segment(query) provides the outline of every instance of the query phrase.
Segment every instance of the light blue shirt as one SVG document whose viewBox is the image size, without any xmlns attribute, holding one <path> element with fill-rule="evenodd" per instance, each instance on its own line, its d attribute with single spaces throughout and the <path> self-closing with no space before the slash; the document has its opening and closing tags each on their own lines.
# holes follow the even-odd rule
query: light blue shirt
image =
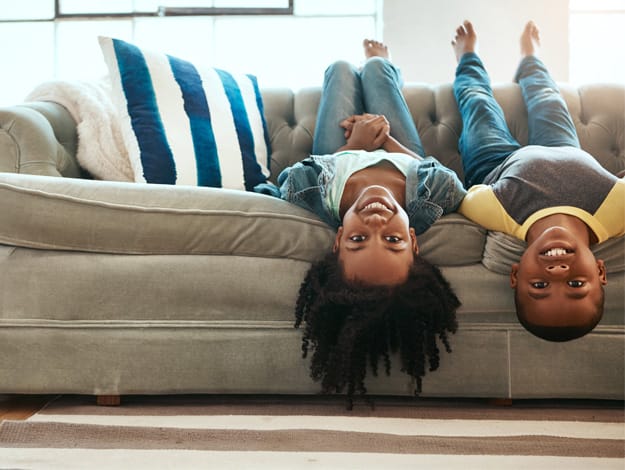
<svg viewBox="0 0 625 470">
<path fill-rule="evenodd" d="M 345 186 L 349 178 L 355 173 L 362 170 L 376 165 L 383 161 L 390 162 L 406 177 L 408 173 L 408 169 L 414 157 L 408 155 L 403 153 L 388 153 L 383 150 L 379 150 L 372 152 L 361 150 L 356 151 L 346 151 L 334 154 L 336 165 L 334 177 L 329 183 L 326 195 L 326 203 L 331 212 L 334 217 L 339 218 L 340 205 Z"/>
<path fill-rule="evenodd" d="M 442 215 L 456 210 L 467 192 L 454 171 L 446 167 L 432 157 L 421 159 L 409 157 L 409 164 L 406 176 L 406 211 L 410 220 L 410 224 L 415 230 L 417 235 L 424 232 Z M 329 210 L 326 196 L 330 182 L 335 178 L 337 160 L 334 155 L 323 155 L 321 156 L 312 156 L 282 171 L 277 179 L 279 187 L 271 183 L 260 184 L 254 188 L 255 192 L 276 196 L 313 212 L 322 220 L 335 229 L 341 225 L 341 219 Z"/>
</svg>

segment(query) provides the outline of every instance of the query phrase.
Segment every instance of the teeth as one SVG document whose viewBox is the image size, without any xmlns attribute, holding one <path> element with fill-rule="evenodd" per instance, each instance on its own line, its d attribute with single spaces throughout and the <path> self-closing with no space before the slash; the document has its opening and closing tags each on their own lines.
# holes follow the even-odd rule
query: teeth
<svg viewBox="0 0 625 470">
<path fill-rule="evenodd" d="M 389 210 L 385 205 L 379 202 L 374 202 L 369 204 L 364 207 L 364 210 L 372 209 L 376 209 Z"/>
<path fill-rule="evenodd" d="M 562 256 L 567 254 L 568 252 L 566 249 L 562 248 L 553 248 L 543 253 L 546 256 Z"/>
</svg>

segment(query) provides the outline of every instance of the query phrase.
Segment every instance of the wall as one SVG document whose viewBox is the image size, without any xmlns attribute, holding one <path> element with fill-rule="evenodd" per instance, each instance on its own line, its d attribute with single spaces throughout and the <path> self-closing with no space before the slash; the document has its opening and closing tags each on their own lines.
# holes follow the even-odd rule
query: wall
<svg viewBox="0 0 625 470">
<path fill-rule="evenodd" d="M 521 0 L 517 1 L 501 0 L 384 0 L 384 41 L 389 45 L 394 62 L 401 67 L 405 81 L 416 81 L 436 83 L 453 81 L 456 60 L 450 44 L 457 26 L 466 18 L 473 22 L 480 38 L 479 52 L 494 82 L 511 81 L 519 58 L 519 36 L 526 22 L 532 18 L 540 28 L 542 45 L 541 56 L 556 81 L 567 82 L 569 77 L 568 0 Z M 436 13 L 430 13 L 434 4 Z"/>
<path fill-rule="evenodd" d="M 452 82 L 456 62 L 450 43 L 457 25 L 465 18 L 473 19 L 481 39 L 480 52 L 494 81 L 510 81 L 518 60 L 518 37 L 526 21 L 532 17 L 541 27 L 544 47 L 542 55 L 556 80 L 562 82 L 569 82 L 569 23 L 568 0 L 376 0 L 384 3 L 384 16 L 380 36 L 390 45 L 394 60 L 403 69 L 405 80 L 435 83 Z M 264 38 L 250 46 L 249 42 L 229 41 L 226 48 L 211 40 L 210 28 L 202 26 L 197 34 L 191 28 L 184 33 L 193 38 L 197 57 L 206 57 L 209 63 L 229 69 L 230 64 L 212 63 L 218 50 L 221 57 L 232 57 L 234 62 L 245 64 L 245 70 L 257 74 L 262 86 L 321 86 L 324 68 L 332 61 L 342 58 L 359 64 L 362 59 L 361 39 L 370 35 L 375 26 L 368 18 L 348 21 L 344 18 L 326 19 L 327 27 L 319 28 L 317 20 L 309 21 L 305 18 L 291 24 L 288 18 L 268 18 L 269 26 L 259 27 L 261 32 L 250 36 Z M 133 27 L 117 20 L 82 22 L 70 21 L 62 26 L 52 23 L 0 23 L 0 43 L 4 45 L 2 63 L 5 71 L 0 89 L 0 106 L 18 103 L 40 82 L 53 79 L 91 79 L 99 77 L 105 72 L 95 36 L 101 34 L 127 39 L 133 29 L 144 33 L 151 31 L 163 39 L 154 47 L 176 55 L 181 47 L 180 57 L 196 57 L 185 46 L 186 36 L 165 34 L 156 26 Z M 602 44 L 616 44 L 623 32 L 623 22 L 614 15 L 602 30 L 607 36 L 595 32 L 589 37 L 577 34 L 576 52 L 584 45 L 589 49 L 586 55 L 577 53 L 577 71 L 585 64 L 588 72 L 581 77 L 591 82 L 604 80 L 605 72 L 620 66 L 621 77 L 625 77 L 622 61 L 614 61 L 614 50 L 606 48 L 601 52 Z M 238 36 L 240 28 L 249 32 L 250 20 L 222 18 L 229 25 L 219 29 L 228 32 L 226 39 Z M 55 51 L 55 36 L 60 49 Z M 285 67 L 284 57 L 290 58 Z"/>
</svg>

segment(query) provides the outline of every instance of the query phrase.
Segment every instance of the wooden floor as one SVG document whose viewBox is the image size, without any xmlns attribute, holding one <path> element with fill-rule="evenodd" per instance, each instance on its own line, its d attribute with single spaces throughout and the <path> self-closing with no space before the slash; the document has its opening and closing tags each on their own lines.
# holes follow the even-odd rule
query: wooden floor
<svg viewBox="0 0 625 470">
<path fill-rule="evenodd" d="M 54 396 L 46 395 L 0 395 L 0 421 L 7 420 L 25 420 L 37 412 L 51 400 L 55 397 Z"/>
<path fill-rule="evenodd" d="M 25 420 L 39 411 L 47 404 L 53 400 L 57 399 L 60 395 L 56 394 L 52 395 L 14 395 L 0 394 L 0 423 L 4 420 Z M 534 403 L 534 405 L 549 408 L 574 408 L 579 407 L 584 408 L 591 407 L 595 407 L 599 409 L 614 409 L 623 412 L 625 406 L 623 401 L 597 400 L 529 400 L 529 401 L 518 400 L 514 404 L 522 407 Z M 504 407 L 513 406 L 514 401 L 508 399 L 490 400 L 484 399 L 484 403 L 493 406 Z M 93 397 L 93 402 L 102 405 L 111 405 L 111 403 L 101 401 L 98 397 Z M 114 405 L 120 405 L 119 397 L 115 395 L 116 399 Z"/>
</svg>

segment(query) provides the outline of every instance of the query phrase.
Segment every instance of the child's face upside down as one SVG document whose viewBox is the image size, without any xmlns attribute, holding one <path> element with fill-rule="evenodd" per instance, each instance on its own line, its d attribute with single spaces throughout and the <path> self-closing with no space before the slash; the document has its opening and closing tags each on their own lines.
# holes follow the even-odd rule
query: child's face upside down
<svg viewBox="0 0 625 470">
<path fill-rule="evenodd" d="M 529 323 L 546 327 L 582 327 L 598 321 L 597 314 L 602 298 L 602 286 L 607 283 L 605 267 L 602 260 L 597 260 L 588 245 L 579 241 L 567 227 L 555 226 L 545 231 L 529 244 L 519 263 L 512 266 L 511 285 L 516 291 L 517 303 L 522 305 L 524 320 Z"/>
<path fill-rule="evenodd" d="M 363 189 L 357 199 L 346 212 L 336 237 L 334 249 L 338 254 L 346 279 L 373 285 L 396 285 L 405 281 L 410 267 L 418 250 L 417 240 L 414 229 L 410 228 L 407 213 L 385 187 L 373 185 Z"/>
</svg>

